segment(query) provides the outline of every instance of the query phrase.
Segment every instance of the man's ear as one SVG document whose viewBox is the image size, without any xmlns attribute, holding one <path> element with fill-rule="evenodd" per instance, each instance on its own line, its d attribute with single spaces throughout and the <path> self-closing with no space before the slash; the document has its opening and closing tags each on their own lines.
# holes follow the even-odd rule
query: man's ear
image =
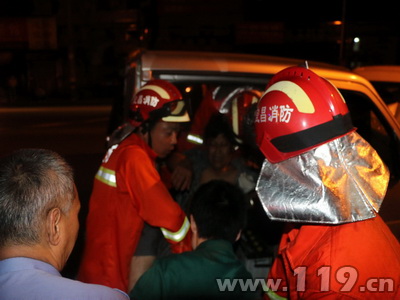
<svg viewBox="0 0 400 300">
<path fill-rule="evenodd" d="M 54 208 L 49 211 L 49 212 L 46 219 L 46 227 L 48 242 L 52 245 L 58 245 L 60 241 L 61 229 L 61 220 L 62 214 L 59 208 Z"/>
<path fill-rule="evenodd" d="M 140 130 L 140 134 L 139 134 L 146 143 L 150 142 L 149 141 L 149 131 L 146 131 L 142 129 Z"/>
<path fill-rule="evenodd" d="M 190 215 L 190 222 L 191 230 L 193 233 L 197 233 L 197 225 L 193 217 L 193 215 Z"/>
<path fill-rule="evenodd" d="M 238 233 L 235 241 L 238 241 L 239 240 L 241 236 L 242 230 L 240 230 L 239 233 Z"/>
</svg>

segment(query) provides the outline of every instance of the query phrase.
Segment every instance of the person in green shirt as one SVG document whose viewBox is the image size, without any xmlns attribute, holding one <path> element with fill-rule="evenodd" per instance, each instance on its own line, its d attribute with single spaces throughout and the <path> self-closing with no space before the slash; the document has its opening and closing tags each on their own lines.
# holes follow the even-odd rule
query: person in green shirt
<svg viewBox="0 0 400 300">
<path fill-rule="evenodd" d="M 151 268 L 144 273 L 130 293 L 131 299 L 138 300 L 175 299 L 173 300 L 192 299 L 255 299 L 257 295 L 251 288 L 242 288 L 246 282 L 252 281 L 252 277 L 234 253 L 233 243 L 238 240 L 246 222 L 246 203 L 242 191 L 236 186 L 222 180 L 214 180 L 201 185 L 192 197 L 189 206 L 193 251 L 170 255 L 156 260 Z"/>
</svg>

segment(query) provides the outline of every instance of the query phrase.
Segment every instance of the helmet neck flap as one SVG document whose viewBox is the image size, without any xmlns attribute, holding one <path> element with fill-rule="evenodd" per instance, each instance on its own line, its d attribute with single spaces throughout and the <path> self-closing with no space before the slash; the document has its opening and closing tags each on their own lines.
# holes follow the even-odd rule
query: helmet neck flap
<svg viewBox="0 0 400 300">
<path fill-rule="evenodd" d="M 352 222 L 373 218 L 379 210 L 387 189 L 389 178 L 389 172 L 376 151 L 362 138 L 357 133 L 353 132 L 300 155 L 275 164 L 265 160 L 257 183 L 256 190 L 264 209 L 271 220 L 311 223 L 330 224 L 336 224 Z"/>
</svg>

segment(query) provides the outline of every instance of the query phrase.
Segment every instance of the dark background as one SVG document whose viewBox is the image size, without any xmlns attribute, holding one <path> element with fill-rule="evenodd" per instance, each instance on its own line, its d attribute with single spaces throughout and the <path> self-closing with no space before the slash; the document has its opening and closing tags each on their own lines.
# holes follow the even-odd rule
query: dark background
<svg viewBox="0 0 400 300">
<path fill-rule="evenodd" d="M 89 1 L 71 0 L 15 0 L 0 2 L 0 105 L 34 104 L 48 100 L 84 102 L 105 100 L 109 102 L 122 88 L 122 79 L 125 57 L 131 52 L 142 48 L 254 53 L 323 61 L 352 68 L 372 64 L 399 64 L 399 20 L 397 11 L 388 0 L 371 3 L 358 0 L 316 1 L 221 0 L 93 0 Z M 354 37 L 360 38 L 360 43 L 354 43 Z"/>
</svg>

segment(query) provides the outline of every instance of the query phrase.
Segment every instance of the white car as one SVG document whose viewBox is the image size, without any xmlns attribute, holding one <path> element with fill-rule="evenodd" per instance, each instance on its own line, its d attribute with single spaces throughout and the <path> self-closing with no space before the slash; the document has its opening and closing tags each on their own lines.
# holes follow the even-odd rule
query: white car
<svg viewBox="0 0 400 300">
<path fill-rule="evenodd" d="M 114 128 L 127 120 L 129 103 L 135 90 L 151 79 L 164 79 L 174 83 L 190 101 L 189 111 L 192 117 L 203 98 L 205 89 L 220 87 L 226 93 L 242 87 L 263 91 L 271 77 L 279 71 L 287 67 L 304 64 L 303 60 L 278 57 L 227 53 L 164 51 L 147 51 L 138 53 L 133 53 L 126 65 L 124 99 L 115 106 L 111 118 Z M 400 127 L 394 116 L 371 83 L 363 77 L 345 68 L 319 62 L 308 61 L 309 68 L 321 76 L 332 82 L 340 91 L 348 104 L 354 124 L 358 132 L 376 149 L 391 171 L 391 179 L 389 189 L 381 208 L 380 214 L 395 234 L 400 240 Z"/>
</svg>

